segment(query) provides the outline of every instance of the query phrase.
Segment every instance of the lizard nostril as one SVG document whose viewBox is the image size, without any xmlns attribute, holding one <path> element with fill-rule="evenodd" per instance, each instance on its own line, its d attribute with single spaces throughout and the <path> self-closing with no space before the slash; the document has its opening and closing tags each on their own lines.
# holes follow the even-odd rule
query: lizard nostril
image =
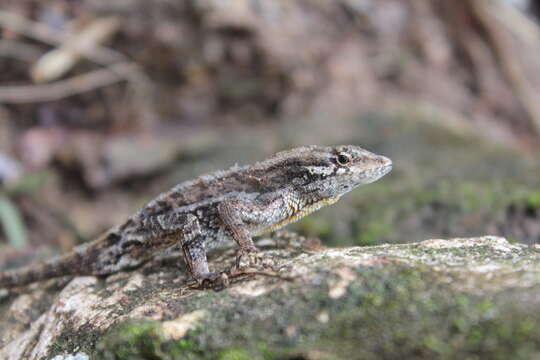
<svg viewBox="0 0 540 360">
<path fill-rule="evenodd" d="M 379 157 L 379 162 L 385 165 L 386 166 L 392 166 L 392 160 L 386 157 L 382 156 Z"/>
</svg>

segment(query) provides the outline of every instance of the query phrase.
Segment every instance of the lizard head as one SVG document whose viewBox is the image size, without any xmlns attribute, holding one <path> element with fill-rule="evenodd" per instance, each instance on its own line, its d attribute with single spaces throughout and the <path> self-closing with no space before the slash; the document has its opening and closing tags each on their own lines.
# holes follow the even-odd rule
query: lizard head
<svg viewBox="0 0 540 360">
<path fill-rule="evenodd" d="M 320 199 L 325 198 L 337 198 L 360 185 L 371 183 L 388 173 L 392 168 L 392 162 L 389 158 L 372 153 L 360 147 L 351 145 L 342 145 L 333 147 L 313 146 L 308 146 L 297 148 L 276 154 L 270 161 L 281 170 L 277 174 L 295 187 L 298 191 Z"/>
<path fill-rule="evenodd" d="M 389 158 L 375 154 L 357 146 L 347 145 L 340 146 L 320 148 L 315 157 L 322 161 L 318 165 L 306 167 L 307 173 L 313 178 L 313 186 L 322 197 L 338 197 L 363 184 L 368 184 L 377 180 L 389 172 L 392 168 L 392 162 Z"/>
</svg>

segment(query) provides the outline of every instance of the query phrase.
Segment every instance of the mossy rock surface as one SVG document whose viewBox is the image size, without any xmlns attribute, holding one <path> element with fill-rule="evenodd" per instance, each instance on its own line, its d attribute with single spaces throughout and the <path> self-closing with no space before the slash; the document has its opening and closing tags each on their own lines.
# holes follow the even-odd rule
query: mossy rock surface
<svg viewBox="0 0 540 360">
<path fill-rule="evenodd" d="M 299 359 L 452 358 L 532 358 L 540 356 L 540 330 L 536 325 L 540 319 L 538 308 L 540 300 L 540 247 L 517 245 L 498 237 L 486 237 L 423 241 L 409 244 L 393 244 L 367 247 L 327 248 L 293 235 L 262 240 L 262 245 L 285 265 L 280 275 L 293 276 L 293 280 L 259 276 L 234 280 L 229 288 L 219 291 L 190 289 L 185 275 L 176 267 L 167 265 L 175 258 L 161 259 L 137 271 L 123 273 L 101 280 L 91 277 L 76 278 L 68 282 L 60 280 L 35 285 L 19 293 L 6 295 L 0 302 L 0 358 L 5 359 L 238 359 Z M 213 255 L 213 266 L 228 266 L 234 257 L 232 249 Z"/>
</svg>

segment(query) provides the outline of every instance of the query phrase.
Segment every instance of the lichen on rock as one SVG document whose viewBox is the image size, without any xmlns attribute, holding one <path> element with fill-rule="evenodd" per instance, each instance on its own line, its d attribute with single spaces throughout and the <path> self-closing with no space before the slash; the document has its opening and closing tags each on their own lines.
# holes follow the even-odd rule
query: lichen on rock
<svg viewBox="0 0 540 360">
<path fill-rule="evenodd" d="M 0 359 L 66 359 L 74 356 L 107 359 L 155 358 L 164 359 L 274 359 L 295 356 L 327 359 L 410 356 L 420 358 L 471 356 L 493 358 L 538 356 L 540 352 L 540 331 L 537 327 L 540 283 L 540 252 L 537 247 L 510 243 L 503 238 L 490 236 L 458 239 L 434 239 L 410 244 L 341 248 L 326 248 L 289 233 L 283 246 L 282 238 L 265 239 L 260 243 L 286 266 L 282 270 L 295 277 L 293 281 L 263 277 L 244 279 L 219 292 L 191 289 L 182 269 L 151 264 L 132 272 L 121 273 L 104 280 L 91 277 L 79 277 L 67 282 L 61 279 L 35 285 L 4 297 L 0 303 Z M 234 252 L 230 249 L 213 255 L 212 264 L 218 267 L 234 258 Z"/>
</svg>

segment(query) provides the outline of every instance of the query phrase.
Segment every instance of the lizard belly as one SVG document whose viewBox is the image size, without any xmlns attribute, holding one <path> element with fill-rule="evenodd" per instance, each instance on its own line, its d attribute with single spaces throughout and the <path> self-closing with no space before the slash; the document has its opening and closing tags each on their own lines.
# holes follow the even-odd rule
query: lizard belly
<svg viewBox="0 0 540 360">
<path fill-rule="evenodd" d="M 252 235 L 255 236 L 261 235 L 265 233 L 274 231 L 279 229 L 308 215 L 317 210 L 325 206 L 333 204 L 339 200 L 339 196 L 337 197 L 326 198 L 299 208 L 293 203 L 288 203 L 288 208 L 289 210 L 284 218 L 278 221 L 262 227 L 255 229 Z"/>
</svg>

